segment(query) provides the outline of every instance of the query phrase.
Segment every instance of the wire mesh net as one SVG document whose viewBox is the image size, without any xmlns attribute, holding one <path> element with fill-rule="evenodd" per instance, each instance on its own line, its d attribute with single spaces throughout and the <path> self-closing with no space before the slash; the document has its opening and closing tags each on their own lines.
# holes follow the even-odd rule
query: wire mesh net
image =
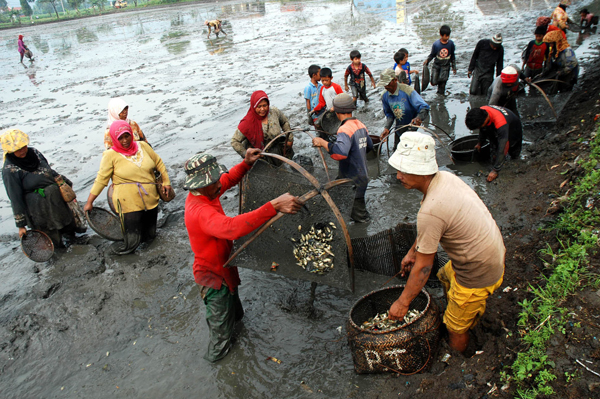
<svg viewBox="0 0 600 399">
<path fill-rule="evenodd" d="M 347 289 L 352 286 L 351 275 L 348 265 L 347 245 L 340 225 L 329 206 L 320 194 L 306 202 L 304 208 L 295 215 L 286 215 L 265 231 L 254 241 L 234 260 L 233 265 L 240 267 L 269 272 L 273 263 L 279 264 L 276 273 L 287 277 L 307 280 Z M 315 188 L 303 176 L 284 165 L 278 168 L 261 161 L 255 163 L 251 171 L 247 173 L 241 184 L 240 205 L 240 213 L 252 211 L 262 206 L 267 202 L 286 192 L 299 196 Z M 327 256 L 333 260 L 333 267 L 323 274 L 315 273 L 311 262 L 302 267 L 294 252 L 304 236 L 311 235 L 311 226 L 318 230 L 320 225 L 325 234 L 325 226 L 332 234 L 332 239 L 327 242 L 334 256 Z M 344 217 L 349 217 L 355 194 L 350 183 L 331 188 L 328 192 Z M 326 181 L 326 177 L 318 174 L 324 172 L 316 167 L 314 177 L 321 181 Z M 251 234 L 235 241 L 236 248 L 250 238 Z"/>
<path fill-rule="evenodd" d="M 397 286 L 383 289 L 369 293 L 360 299 L 351 309 L 347 325 L 348 338 L 356 373 L 378 373 L 391 371 L 401 374 L 413 374 L 426 370 L 431 366 L 439 345 L 441 318 L 438 305 L 424 289 L 412 302 L 409 310 L 416 310 L 422 313 L 412 321 L 389 331 L 377 331 L 363 330 L 359 327 L 370 318 L 380 313 L 388 311 L 391 305 L 402 293 L 404 286 Z"/>
<path fill-rule="evenodd" d="M 42 232 L 37 230 L 29 230 L 21 239 L 21 246 L 24 253 L 28 258 L 36 262 L 46 262 L 51 258 L 54 252 L 54 246 L 49 236 Z"/>
<path fill-rule="evenodd" d="M 123 241 L 123 235 L 119 218 L 112 213 L 104 209 L 97 207 L 93 207 L 91 211 L 86 212 L 86 218 L 90 226 L 97 234 L 106 239 L 113 241 Z"/>
<path fill-rule="evenodd" d="M 401 271 L 401 261 L 413 244 L 417 236 L 416 225 L 412 224 L 405 224 L 401 223 L 392 229 L 385 230 L 370 236 L 351 239 L 354 252 L 355 269 L 392 277 L 396 275 Z M 448 261 L 447 255 L 443 251 L 439 251 L 434 258 L 434 262 L 430 277 L 427 283 L 428 287 L 438 287 L 440 283 L 436 275 L 438 270 Z M 406 279 L 399 277 L 400 281 Z"/>
</svg>

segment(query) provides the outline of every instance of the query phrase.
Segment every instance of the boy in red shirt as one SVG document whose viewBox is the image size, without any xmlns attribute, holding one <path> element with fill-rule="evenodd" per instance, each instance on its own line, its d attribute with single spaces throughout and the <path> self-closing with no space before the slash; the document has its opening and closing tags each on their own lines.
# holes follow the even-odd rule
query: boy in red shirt
<svg viewBox="0 0 600 399">
<path fill-rule="evenodd" d="M 371 72 L 367 66 L 361 62 L 361 53 L 357 50 L 350 51 L 350 58 L 352 62 L 347 68 L 345 72 L 345 90 L 349 91 L 348 78 L 350 75 L 350 86 L 352 90 L 352 95 L 354 103 L 356 103 L 359 97 L 366 103 L 369 101 L 366 92 L 366 74 L 370 77 L 373 89 L 376 87 L 374 78 Z"/>
<path fill-rule="evenodd" d="M 521 69 L 524 70 L 524 74 L 526 78 L 533 78 L 543 73 L 547 63 L 549 52 L 549 45 L 543 41 L 544 36 L 547 30 L 545 26 L 536 27 L 534 34 L 535 36 L 535 40 L 530 41 L 523 55 L 523 65 Z"/>
<path fill-rule="evenodd" d="M 322 68 L 320 72 L 321 81 L 322 85 L 319 92 L 319 102 L 311 112 L 311 114 L 318 114 L 323 110 L 324 110 L 315 122 L 315 127 L 320 130 L 322 126 L 323 119 L 327 117 L 332 117 L 326 113 L 333 112 L 333 99 L 339 94 L 344 92 L 339 84 L 332 82 L 332 72 L 330 68 Z M 333 134 L 334 132 L 328 132 Z"/>
<path fill-rule="evenodd" d="M 236 289 L 240 283 L 239 275 L 236 267 L 223 268 L 230 255 L 234 240 L 249 234 L 279 212 L 294 214 L 298 212 L 302 206 L 298 198 L 286 193 L 255 210 L 235 217 L 226 217 L 220 202 L 220 196 L 230 188 L 238 184 L 260 156 L 261 150 L 252 148 L 247 150 L 244 161 L 232 168 L 230 172 L 223 166 L 218 164 L 216 158 L 209 154 L 197 154 L 187 160 L 184 167 L 187 177 L 183 188 L 190 190 L 185 203 L 185 223 L 194 255 L 193 274 L 201 292 L 201 296 L 206 306 L 206 318 L 209 329 L 209 339 L 208 350 L 204 357 L 208 361 L 215 362 L 225 357 L 231 348 L 234 324 L 243 317 L 243 308 Z"/>
</svg>

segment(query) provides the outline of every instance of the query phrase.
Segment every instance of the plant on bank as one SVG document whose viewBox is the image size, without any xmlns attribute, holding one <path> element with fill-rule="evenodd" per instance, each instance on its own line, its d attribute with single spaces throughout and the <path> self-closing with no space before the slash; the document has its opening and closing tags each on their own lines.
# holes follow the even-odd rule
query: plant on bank
<svg viewBox="0 0 600 399">
<path fill-rule="evenodd" d="M 555 393 L 550 383 L 557 378 L 553 371 L 555 364 L 547 355 L 548 340 L 556 333 L 566 334 L 566 319 L 568 311 L 562 304 L 567 297 L 585 286 L 599 287 L 600 277 L 588 273 L 589 256 L 597 251 L 599 240 L 600 212 L 600 170 L 595 169 L 600 162 L 600 137 L 593 132 L 590 142 L 590 154 L 578 163 L 583 172 L 581 176 L 572 186 L 565 205 L 564 211 L 552 225 L 557 234 L 559 247 L 555 253 L 549 246 L 539 252 L 550 262 L 544 262 L 546 272 L 539 285 L 529 287 L 533 297 L 520 302 L 521 310 L 518 321 L 521 339 L 526 349 L 519 353 L 511 368 L 512 374 L 503 373 L 503 381 L 513 380 L 517 382 L 516 396 L 525 399 L 532 399 L 540 395 L 551 395 Z M 567 383 L 571 383 L 576 374 L 566 374 Z M 581 328 L 580 323 L 575 323 L 574 328 Z"/>
</svg>

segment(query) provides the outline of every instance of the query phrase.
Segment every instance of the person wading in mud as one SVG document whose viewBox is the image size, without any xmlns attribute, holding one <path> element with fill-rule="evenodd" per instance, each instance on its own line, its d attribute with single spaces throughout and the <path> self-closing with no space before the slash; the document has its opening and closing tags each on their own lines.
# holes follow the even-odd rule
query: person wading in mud
<svg viewBox="0 0 600 399">
<path fill-rule="evenodd" d="M 520 117 L 518 112 L 516 99 L 519 93 L 524 93 L 524 84 L 520 82 L 520 79 L 525 80 L 525 76 L 517 66 L 512 65 L 503 69 L 500 76 L 494 80 L 488 91 L 488 105 L 495 105 L 510 109 L 519 119 Z"/>
<path fill-rule="evenodd" d="M 456 76 L 455 47 L 454 42 L 450 40 L 451 28 L 447 25 L 443 25 L 440 29 L 440 39 L 433 43 L 431 52 L 423 65 L 425 69 L 431 60 L 434 60 L 431 75 L 431 85 L 439 87 L 436 94 L 445 95 L 446 84 L 449 78 L 450 67 Z"/>
<path fill-rule="evenodd" d="M 217 38 L 219 37 L 219 33 L 224 33 L 227 37 L 227 33 L 222 29 L 222 21 L 217 19 L 215 20 L 208 21 L 208 20 L 204 21 L 204 26 L 205 24 L 208 28 L 208 33 L 207 38 L 210 38 L 211 30 L 214 30 L 214 32 Z"/>
<path fill-rule="evenodd" d="M 424 194 L 417 217 L 417 237 L 413 245 L 401 262 L 402 274 L 410 273 L 405 288 L 400 297 L 390 306 L 389 315 L 392 320 L 402 319 L 407 313 L 413 300 L 424 286 L 430 275 L 439 243 L 448 254 L 450 261 L 438 271 L 437 276 L 443 284 L 447 302 L 447 306 L 442 319 L 447 329 L 450 347 L 464 353 L 469 343 L 469 329 L 473 328 L 485 311 L 487 297 L 500 287 L 504 274 L 505 248 L 500 230 L 486 206 L 471 187 L 450 172 L 438 171 L 435 153 L 435 142 L 430 136 L 416 132 L 406 132 L 401 138 L 399 147 L 389 160 L 389 164 L 397 170 L 397 178 L 405 188 L 417 190 Z"/>
<path fill-rule="evenodd" d="M 479 129 L 479 141 L 475 148 L 478 152 L 487 141 L 490 141 L 491 153 L 491 159 L 493 166 L 487 177 L 488 182 L 495 180 L 498 176 L 500 171 L 506 160 L 507 154 L 513 159 L 519 159 L 522 146 L 522 127 L 520 119 L 509 109 L 498 106 L 484 106 L 479 108 L 475 108 L 469 111 L 466 116 L 465 121 L 466 126 L 471 130 Z"/>
<path fill-rule="evenodd" d="M 333 100 L 333 107 L 337 117 L 341 124 L 338 130 L 335 143 L 331 143 L 322 138 L 316 137 L 312 140 L 313 146 L 325 148 L 334 160 L 339 161 L 339 178 L 351 178 L 357 186 L 351 216 L 356 223 L 363 223 L 368 221 L 370 216 L 366 208 L 365 195 L 369 179 L 368 176 L 366 154 L 373 149 L 373 144 L 365 125 L 356 118 L 352 116 L 352 112 L 356 109 L 356 105 L 352 97 L 345 92 L 336 96 Z"/>
<path fill-rule="evenodd" d="M 495 76 L 499 76 L 503 68 L 503 60 L 504 50 L 502 44 L 502 34 L 497 34 L 491 39 L 483 39 L 478 42 L 472 56 L 468 70 L 468 77 L 472 78 L 470 88 L 470 94 L 475 95 L 486 95 L 491 84 Z M 497 73 L 494 76 L 494 67 Z"/>
<path fill-rule="evenodd" d="M 429 113 L 430 107 L 416 91 L 411 87 L 404 83 L 400 83 L 396 77 L 394 69 L 386 69 L 381 74 L 378 86 L 383 86 L 386 90 L 382 97 L 383 110 L 386 117 L 386 121 L 382 135 L 382 139 L 388 136 L 393 125 L 396 123 L 394 145 L 393 150 L 395 151 L 399 142 L 401 135 L 409 129 L 409 127 L 401 127 L 409 124 L 420 125 L 428 117 Z M 406 74 L 403 70 L 400 74 L 400 80 L 406 82 Z"/>
<path fill-rule="evenodd" d="M 245 152 L 244 160 L 229 171 L 223 166 L 218 164 L 216 158 L 209 154 L 196 154 L 186 161 L 184 166 L 186 177 L 184 188 L 190 191 L 185 201 L 185 222 L 194 256 L 193 270 L 195 281 L 199 286 L 202 300 L 206 306 L 206 319 L 209 329 L 209 337 L 208 350 L 204 357 L 208 361 L 215 362 L 225 357 L 231 348 L 235 322 L 241 320 L 244 314 L 237 287 L 241 284 L 237 267 L 223 267 L 230 255 L 233 245 L 233 241 L 246 235 L 262 225 L 279 212 L 294 214 L 301 209 L 302 203 L 295 197 L 288 193 L 284 194 L 253 211 L 234 217 L 226 217 L 219 199 L 228 189 L 237 185 L 260 156 L 261 149 L 251 148 Z"/>
</svg>

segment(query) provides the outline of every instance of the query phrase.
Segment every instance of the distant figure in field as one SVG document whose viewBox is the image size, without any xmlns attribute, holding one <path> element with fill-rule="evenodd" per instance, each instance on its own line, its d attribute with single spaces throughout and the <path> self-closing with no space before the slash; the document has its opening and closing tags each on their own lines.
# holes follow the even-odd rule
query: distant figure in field
<svg viewBox="0 0 600 399">
<path fill-rule="evenodd" d="M 23 59 L 26 55 L 30 60 L 32 62 L 34 61 L 32 53 L 24 43 L 23 39 L 23 35 L 19 35 L 18 38 L 18 51 L 20 54 L 20 63 L 24 64 L 23 63 Z"/>
<path fill-rule="evenodd" d="M 207 38 L 209 38 L 211 33 L 211 30 L 214 29 L 214 33 L 215 33 L 217 38 L 219 37 L 219 33 L 224 33 L 227 37 L 227 33 L 222 29 L 222 21 L 218 19 L 216 19 L 211 21 L 205 20 L 204 23 L 208 28 L 208 33 Z"/>
</svg>

